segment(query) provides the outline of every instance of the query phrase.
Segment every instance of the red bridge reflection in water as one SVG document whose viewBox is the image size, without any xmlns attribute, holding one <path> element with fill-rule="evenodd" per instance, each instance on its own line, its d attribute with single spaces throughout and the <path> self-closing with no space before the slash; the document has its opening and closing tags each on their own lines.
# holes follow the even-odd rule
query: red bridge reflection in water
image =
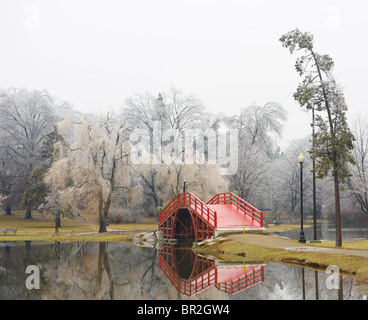
<svg viewBox="0 0 368 320">
<path fill-rule="evenodd" d="M 231 295 L 236 294 L 256 284 L 264 281 L 264 265 L 246 265 L 242 264 L 225 266 L 217 265 L 215 261 L 197 255 L 189 248 L 177 248 L 173 245 L 164 245 L 159 251 L 159 266 L 170 281 L 179 292 L 188 296 L 193 296 L 205 290 L 214 285 L 219 290 Z"/>
</svg>

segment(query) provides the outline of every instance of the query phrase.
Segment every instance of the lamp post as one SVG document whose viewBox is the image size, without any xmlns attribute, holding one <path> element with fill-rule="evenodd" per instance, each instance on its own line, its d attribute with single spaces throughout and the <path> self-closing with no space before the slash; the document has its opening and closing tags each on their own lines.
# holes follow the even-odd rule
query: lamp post
<svg viewBox="0 0 368 320">
<path fill-rule="evenodd" d="M 312 161 L 313 167 L 313 226 L 314 230 L 313 239 L 315 241 L 317 241 L 317 216 L 316 218 L 317 213 L 316 194 L 316 175 L 315 171 L 316 163 L 314 154 L 313 155 Z M 313 140 L 312 143 L 313 153 L 314 153 L 315 141 L 315 109 L 313 105 L 312 110 L 312 136 Z"/>
<path fill-rule="evenodd" d="M 300 163 L 300 189 L 301 195 L 300 193 L 301 211 L 301 228 L 299 242 L 302 243 L 306 243 L 306 240 L 304 236 L 303 223 L 303 164 L 305 160 L 305 156 L 301 153 L 298 158 L 298 162 Z"/>
</svg>

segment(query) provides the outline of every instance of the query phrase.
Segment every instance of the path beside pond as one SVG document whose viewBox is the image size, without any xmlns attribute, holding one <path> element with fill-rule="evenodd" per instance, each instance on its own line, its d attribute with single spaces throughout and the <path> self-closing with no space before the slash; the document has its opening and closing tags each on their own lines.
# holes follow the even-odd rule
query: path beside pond
<svg viewBox="0 0 368 320">
<path fill-rule="evenodd" d="M 342 249 L 344 248 L 331 248 L 317 247 L 312 245 L 304 244 L 285 238 L 278 236 L 271 235 L 249 234 L 233 234 L 226 236 L 226 238 L 240 243 L 245 244 L 268 248 L 282 249 L 286 250 L 295 251 L 318 252 L 324 253 L 345 255 L 352 256 L 363 257 L 368 258 L 368 250 Z"/>
</svg>

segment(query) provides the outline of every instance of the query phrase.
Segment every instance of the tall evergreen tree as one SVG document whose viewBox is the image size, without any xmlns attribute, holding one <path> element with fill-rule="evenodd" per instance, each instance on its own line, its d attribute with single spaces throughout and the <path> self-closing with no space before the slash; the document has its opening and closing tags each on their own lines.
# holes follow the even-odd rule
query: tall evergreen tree
<svg viewBox="0 0 368 320">
<path fill-rule="evenodd" d="M 283 35 L 280 39 L 284 47 L 289 49 L 291 54 L 298 51 L 302 52 L 302 55 L 296 60 L 295 67 L 300 76 L 304 77 L 302 82 L 298 86 L 293 98 L 303 107 L 309 110 L 315 109 L 317 112 L 315 119 L 315 125 L 317 129 L 313 136 L 314 146 L 310 152 L 312 157 L 316 160 L 316 165 L 314 169 L 318 178 L 323 179 L 331 173 L 334 179 L 336 226 L 336 246 L 342 246 L 341 223 L 340 189 L 350 175 L 349 168 L 349 163 L 354 163 L 354 159 L 351 151 L 353 148 L 354 137 L 348 126 L 346 118 L 347 107 L 342 90 L 338 86 L 332 74 L 334 63 L 330 56 L 326 54 L 322 55 L 315 52 L 313 35 L 309 33 L 303 33 L 297 29 Z"/>
<path fill-rule="evenodd" d="M 26 210 L 26 218 L 32 218 L 31 211 L 38 208 L 41 204 L 45 204 L 46 202 L 47 187 L 43 180 L 45 175 L 47 171 L 51 166 L 54 161 L 58 159 L 58 152 L 55 152 L 54 145 L 58 142 L 65 143 L 63 138 L 55 126 L 53 131 L 49 133 L 41 140 L 42 146 L 40 150 L 39 159 L 42 164 L 40 167 L 33 169 L 28 178 L 26 183 L 26 187 L 22 199 L 22 205 Z M 58 227 L 60 227 L 60 216 L 57 220 Z"/>
</svg>

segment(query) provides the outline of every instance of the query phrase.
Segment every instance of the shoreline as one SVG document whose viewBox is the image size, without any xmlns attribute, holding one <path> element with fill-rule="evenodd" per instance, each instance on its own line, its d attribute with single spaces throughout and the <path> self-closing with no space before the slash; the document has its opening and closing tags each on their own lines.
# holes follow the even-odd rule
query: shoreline
<svg viewBox="0 0 368 320">
<path fill-rule="evenodd" d="M 236 260 L 240 261 L 249 262 L 257 261 L 298 266 L 324 272 L 328 266 L 335 265 L 339 268 L 341 275 L 353 277 L 360 292 L 364 295 L 368 295 L 368 250 L 362 249 L 358 250 L 352 249 L 323 247 L 312 244 L 301 244 L 297 241 L 273 235 L 247 234 L 232 234 L 226 236 L 204 241 L 193 246 L 192 250 L 197 254 L 225 261 L 232 261 Z"/>
</svg>

